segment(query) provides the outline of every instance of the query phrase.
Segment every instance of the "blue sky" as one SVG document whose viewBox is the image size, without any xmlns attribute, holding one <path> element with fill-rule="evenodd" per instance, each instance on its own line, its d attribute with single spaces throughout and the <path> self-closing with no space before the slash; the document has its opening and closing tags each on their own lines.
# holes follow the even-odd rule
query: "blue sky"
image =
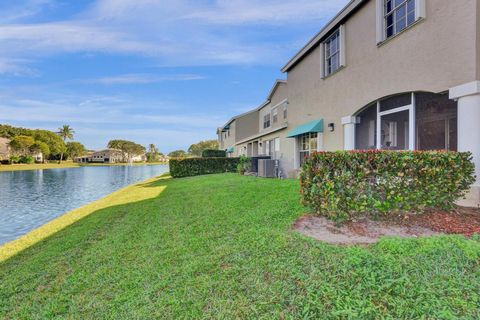
<svg viewBox="0 0 480 320">
<path fill-rule="evenodd" d="M 0 123 L 26 127 L 54 130 L 64 124 L 70 124 L 76 131 L 75 139 L 94 149 L 103 148 L 110 139 L 129 139 L 145 145 L 155 143 L 162 152 L 183 149 L 200 140 L 216 138 L 215 129 L 232 116 L 258 106 L 264 100 L 276 78 L 286 78 L 279 70 L 316 32 L 346 4 L 348 0 L 139 0 L 0 0 Z"/>
</svg>

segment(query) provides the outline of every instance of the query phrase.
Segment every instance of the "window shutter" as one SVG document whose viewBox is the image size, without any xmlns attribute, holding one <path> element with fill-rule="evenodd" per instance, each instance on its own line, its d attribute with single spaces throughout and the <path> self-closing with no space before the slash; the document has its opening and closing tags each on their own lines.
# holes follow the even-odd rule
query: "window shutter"
<svg viewBox="0 0 480 320">
<path fill-rule="evenodd" d="M 325 69 L 325 44 L 322 42 L 320 45 L 320 72 L 321 78 L 325 78 L 326 74 Z"/>
<path fill-rule="evenodd" d="M 339 29 L 340 41 L 340 66 L 346 66 L 346 48 L 345 29 L 345 25 L 341 25 Z"/>
<path fill-rule="evenodd" d="M 384 0 L 376 0 L 376 29 L 376 39 L 377 45 L 385 40 L 384 21 L 384 16 L 383 18 L 384 10 Z"/>
<path fill-rule="evenodd" d="M 415 18 L 416 20 L 427 17 L 426 16 L 426 5 L 425 0 L 415 0 L 415 12 L 416 16 Z"/>
</svg>

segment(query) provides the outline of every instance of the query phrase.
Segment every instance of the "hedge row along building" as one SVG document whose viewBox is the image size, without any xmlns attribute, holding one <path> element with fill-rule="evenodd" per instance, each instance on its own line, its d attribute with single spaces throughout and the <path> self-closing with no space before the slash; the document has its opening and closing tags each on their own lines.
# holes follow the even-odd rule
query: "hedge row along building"
<svg viewBox="0 0 480 320">
<path fill-rule="evenodd" d="M 442 150 L 469 151 L 473 153 L 477 176 L 480 177 L 480 0 L 352 0 L 282 68 L 287 80 L 278 80 L 263 104 L 249 112 L 234 117 L 217 130 L 220 145 L 232 155 L 267 155 L 279 160 L 282 176 L 295 177 L 306 156 L 315 151 L 367 149 L 414 150 Z M 472 205 L 480 205 L 480 181 L 478 178 L 466 203 Z"/>
</svg>

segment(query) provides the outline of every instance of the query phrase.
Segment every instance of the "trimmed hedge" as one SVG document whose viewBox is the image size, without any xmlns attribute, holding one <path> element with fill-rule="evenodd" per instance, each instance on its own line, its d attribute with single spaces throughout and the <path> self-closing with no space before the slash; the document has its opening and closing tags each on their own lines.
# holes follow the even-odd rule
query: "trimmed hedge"
<svg viewBox="0 0 480 320">
<path fill-rule="evenodd" d="M 226 155 L 226 151 L 222 150 L 208 149 L 202 151 L 202 157 L 205 158 L 224 158 L 228 155 Z"/>
<path fill-rule="evenodd" d="M 170 171 L 171 176 L 175 178 L 201 175 L 218 173 L 233 172 L 237 172 L 237 165 L 239 164 L 240 158 L 186 158 L 184 159 L 171 159 L 169 163 Z"/>
<path fill-rule="evenodd" d="M 300 186 L 303 203 L 313 209 L 317 214 L 338 220 L 350 218 L 360 214 L 386 214 L 397 211 L 422 211 L 427 208 L 433 208 L 452 209 L 455 201 L 463 197 L 475 181 L 474 172 L 474 165 L 471 160 L 471 154 L 442 151 L 435 152 L 409 151 L 343 151 L 339 152 L 321 152 L 313 154 L 304 164 L 300 177 Z"/>
</svg>

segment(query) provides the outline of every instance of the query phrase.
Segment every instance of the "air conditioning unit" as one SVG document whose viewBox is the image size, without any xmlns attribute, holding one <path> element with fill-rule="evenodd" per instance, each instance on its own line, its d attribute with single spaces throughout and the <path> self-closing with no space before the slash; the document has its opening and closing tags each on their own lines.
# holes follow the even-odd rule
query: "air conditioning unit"
<svg viewBox="0 0 480 320">
<path fill-rule="evenodd" d="M 278 166 L 278 162 L 277 160 L 263 159 L 259 159 L 258 162 L 258 175 L 259 177 L 272 178 L 276 178 L 276 169 Z"/>
</svg>

